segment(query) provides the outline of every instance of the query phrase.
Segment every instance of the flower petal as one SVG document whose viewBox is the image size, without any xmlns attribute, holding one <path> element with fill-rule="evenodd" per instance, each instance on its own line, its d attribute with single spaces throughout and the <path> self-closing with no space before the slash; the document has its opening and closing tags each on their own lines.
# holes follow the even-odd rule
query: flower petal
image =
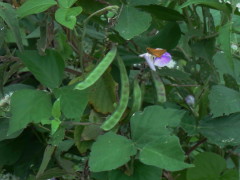
<svg viewBox="0 0 240 180">
<path fill-rule="evenodd" d="M 167 66 L 167 64 L 171 62 L 172 59 L 170 54 L 167 52 L 165 53 L 160 57 L 156 57 L 154 63 L 155 66 L 162 67 Z"/>
<path fill-rule="evenodd" d="M 147 62 L 150 68 L 154 71 L 156 71 L 156 69 L 154 65 L 154 56 L 152 56 L 152 55 L 148 53 L 145 53 L 138 56 L 141 57 L 145 58 L 145 59 Z"/>
</svg>

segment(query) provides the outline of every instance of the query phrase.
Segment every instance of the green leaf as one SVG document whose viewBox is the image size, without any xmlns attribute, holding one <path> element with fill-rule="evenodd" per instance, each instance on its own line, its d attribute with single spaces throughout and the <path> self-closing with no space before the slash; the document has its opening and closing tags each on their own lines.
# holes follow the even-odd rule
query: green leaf
<svg viewBox="0 0 240 180">
<path fill-rule="evenodd" d="M 34 51 L 29 50 L 25 51 L 19 55 L 21 59 L 38 81 L 39 81 L 44 85 L 50 88 L 57 88 L 61 84 L 64 73 L 64 61 L 62 58 L 56 51 L 52 50 L 48 50 L 46 51 L 46 55 L 44 56 L 39 55 L 37 51 Z"/>
<path fill-rule="evenodd" d="M 216 42 L 215 38 L 211 38 L 202 40 L 195 41 L 195 42 L 191 44 L 191 48 L 195 56 L 201 57 L 208 61 L 211 61 L 213 56 L 214 56 L 216 49 L 215 51 L 216 47 L 215 48 L 216 44 L 215 42 Z"/>
<path fill-rule="evenodd" d="M 209 97 L 210 104 L 209 104 L 211 112 L 212 113 L 214 117 L 216 117 L 224 115 L 228 115 L 232 113 L 239 112 L 240 112 L 240 93 L 234 90 L 221 85 L 215 85 L 217 86 L 213 86 L 210 92 Z"/>
<path fill-rule="evenodd" d="M 0 143 L 0 157 L 1 161 L 0 162 L 0 166 L 7 165 L 12 165 L 19 159 L 21 155 L 25 144 L 24 143 L 22 139 L 21 140 L 17 139 L 12 139 L 14 140 L 10 140 L 2 141 Z"/>
<path fill-rule="evenodd" d="M 184 16 L 177 11 L 174 10 L 163 6 L 157 5 L 150 5 L 146 6 L 135 6 L 138 8 L 149 13 L 155 18 L 158 20 L 175 21 L 180 21 L 184 20 Z"/>
<path fill-rule="evenodd" d="M 66 8 L 70 8 L 77 0 L 58 0 L 60 7 Z"/>
<path fill-rule="evenodd" d="M 60 103 L 60 99 L 59 98 L 54 102 L 52 110 L 52 116 L 55 118 L 60 118 L 61 116 L 61 110 Z"/>
<path fill-rule="evenodd" d="M 161 48 L 169 50 L 175 48 L 178 43 L 179 40 L 181 36 L 181 31 L 179 26 L 178 23 L 174 22 L 171 22 L 167 24 L 161 29 L 160 29 L 157 35 L 151 38 L 150 44 L 152 48 Z"/>
<path fill-rule="evenodd" d="M 219 1 L 217 0 L 189 0 L 187 1 L 178 8 L 180 9 L 184 8 L 193 4 L 196 5 L 205 5 L 211 8 L 212 8 L 224 11 L 227 13 L 231 13 L 231 10 L 227 7 L 225 3 L 219 3 Z"/>
<path fill-rule="evenodd" d="M 138 112 L 133 115 L 130 121 L 131 125 L 131 131 L 133 140 L 137 143 L 137 145 L 141 147 L 157 139 L 162 135 L 167 135 L 171 133 L 171 131 L 169 127 L 177 127 L 179 124 L 184 114 L 184 112 L 180 110 L 169 108 L 164 108 L 161 106 L 147 106 L 149 107 L 145 108 L 143 112 Z"/>
<path fill-rule="evenodd" d="M 228 74 L 235 78 L 238 84 L 240 84 L 240 69 L 237 67 L 240 67 L 240 61 L 236 60 L 238 59 L 233 59 L 234 65 L 234 72 L 232 69 L 229 63 L 227 58 L 226 57 L 223 53 L 217 53 L 213 58 L 215 67 L 217 68 L 217 72 L 218 72 L 220 76 L 220 80 L 221 84 L 224 84 L 224 74 Z"/>
<path fill-rule="evenodd" d="M 175 136 L 162 136 L 155 141 L 148 144 L 141 149 L 140 154 L 140 161 L 144 163 L 145 164 L 154 166 L 171 171 L 178 171 L 186 168 L 193 167 L 193 166 L 184 162 L 184 153 L 180 146 L 179 139 Z"/>
<path fill-rule="evenodd" d="M 135 36 L 139 35 L 145 31 L 150 27 L 151 20 L 152 20 L 151 16 L 144 12 L 142 12 L 131 6 L 127 5 L 128 6 L 124 6 L 122 10 L 116 26 L 115 25 L 115 30 L 117 30 L 121 36 L 127 40 L 129 40 L 133 38 Z"/>
<path fill-rule="evenodd" d="M 229 116 L 214 118 L 215 119 L 209 118 L 207 118 L 201 121 L 199 126 L 198 129 L 202 135 L 203 134 L 206 138 L 207 137 L 209 142 L 216 144 L 219 146 L 224 146 L 231 145 L 235 146 L 240 144 L 240 138 L 237 132 L 240 127 L 240 120 L 239 122 L 240 114 L 238 113 L 236 113 Z"/>
<path fill-rule="evenodd" d="M 224 74 L 223 77 L 225 82 L 225 86 L 234 90 L 239 91 L 239 87 L 236 80 L 232 75 L 228 74 Z"/>
<path fill-rule="evenodd" d="M 154 4 L 158 4 L 161 2 L 158 0 L 146 0 L 148 1 L 144 0 L 128 0 L 130 5 L 134 6 L 139 5 L 145 5 Z"/>
<path fill-rule="evenodd" d="M 227 169 L 229 170 L 225 170 L 224 173 L 220 178 L 220 180 L 238 180 L 239 178 L 239 174 L 238 170 L 234 169 Z"/>
<path fill-rule="evenodd" d="M 46 93 L 42 91 L 32 90 L 21 90 L 16 92 L 12 95 L 11 102 L 11 110 L 12 116 L 10 120 L 9 128 L 8 133 L 10 135 L 24 128 L 28 125 L 28 123 L 34 122 L 35 123 L 39 123 L 44 120 L 49 119 L 51 116 L 51 111 L 52 107 L 51 100 L 50 96 Z"/>
<path fill-rule="evenodd" d="M 0 141 L 6 140 L 7 139 L 11 139 L 15 138 L 21 134 L 23 130 L 20 130 L 15 133 L 12 134 L 8 136 L 7 134 L 9 127 L 9 119 L 1 118 L 0 119 Z"/>
<path fill-rule="evenodd" d="M 23 49 L 22 39 L 21 36 L 20 29 L 18 21 L 16 12 L 12 7 L 11 5 L 6 3 L 0 2 L 0 16 L 6 23 L 9 27 L 13 33 L 15 37 L 19 50 L 22 51 Z"/>
<path fill-rule="evenodd" d="M 51 161 L 52 154 L 53 154 L 56 147 L 54 146 L 48 145 L 45 150 L 41 165 L 36 176 L 37 178 L 41 175 L 43 174 L 46 169 L 48 164 L 49 164 L 50 159 Z"/>
<path fill-rule="evenodd" d="M 88 103 L 88 91 L 86 90 L 74 90 L 68 87 L 64 87 L 55 91 L 55 93 L 59 98 L 60 96 L 60 101 L 61 109 L 64 115 L 68 118 L 75 118 L 80 119 Z"/>
<path fill-rule="evenodd" d="M 53 178 L 60 177 L 64 175 L 65 175 L 69 174 L 64 170 L 59 168 L 53 168 L 51 169 L 46 170 L 42 175 L 41 175 L 37 178 L 35 179 L 38 180 L 44 180 Z"/>
<path fill-rule="evenodd" d="M 162 173 L 161 169 L 158 168 L 153 166 L 149 166 L 141 163 L 142 162 L 136 161 L 134 164 L 134 166 L 133 175 L 129 176 L 124 173 L 120 170 L 117 170 L 109 172 L 109 176 L 108 174 L 110 180 L 159 180 L 159 177 L 160 179 Z"/>
<path fill-rule="evenodd" d="M 57 2 L 53 0 L 30 0 L 26 1 L 20 8 L 18 8 L 17 12 L 20 18 L 22 18 L 29 15 L 34 14 L 40 13 L 57 4 Z"/>
<path fill-rule="evenodd" d="M 93 145 L 91 150 L 89 162 L 90 170 L 94 172 L 106 171 L 114 169 L 119 167 L 123 165 L 129 161 L 131 156 L 136 154 L 136 149 L 132 141 L 122 136 L 110 132 L 100 136 L 99 136 L 97 140 Z"/>
<path fill-rule="evenodd" d="M 56 21 L 66 27 L 70 29 L 73 29 L 75 25 L 77 20 L 76 16 L 77 16 L 82 12 L 82 8 L 80 7 L 74 7 L 72 8 L 60 8 L 56 11 L 55 16 Z"/>
<path fill-rule="evenodd" d="M 117 89 L 117 85 L 110 73 L 109 72 L 104 73 L 102 77 L 92 86 L 90 88 L 89 97 L 89 101 L 90 103 L 94 108 L 97 112 L 100 112 L 104 114 L 111 113 L 114 111 L 114 102 L 115 104 L 117 99 L 116 95 Z"/>
<path fill-rule="evenodd" d="M 226 24 L 225 25 L 220 27 L 219 30 L 219 40 L 221 45 L 221 49 L 223 50 L 225 55 L 228 60 L 228 62 L 230 66 L 232 69 L 232 70 L 234 69 L 234 65 L 232 56 L 231 47 L 231 22 L 230 22 Z"/>
<path fill-rule="evenodd" d="M 219 180 L 221 175 L 221 174 L 226 167 L 226 163 L 224 159 L 220 156 L 216 154 L 209 152 L 205 152 L 196 156 L 194 163 L 195 167 L 187 170 L 187 180 Z"/>
<path fill-rule="evenodd" d="M 58 129 L 61 123 L 60 119 L 56 118 L 52 120 L 51 121 L 51 134 L 54 134 Z"/>
<path fill-rule="evenodd" d="M 178 81 L 182 82 L 182 84 L 192 84 L 190 83 L 195 84 L 195 83 L 191 78 L 190 76 L 192 76 L 188 73 L 184 72 L 177 69 L 161 68 L 162 69 L 158 70 L 160 77 L 171 77 Z"/>
<path fill-rule="evenodd" d="M 70 57 L 73 53 L 72 47 L 67 43 L 66 44 L 67 40 L 67 36 L 64 33 L 60 32 L 59 33 L 55 35 L 56 45 L 55 47 L 56 49 L 63 58 L 65 60 L 69 58 L 70 58 Z"/>
</svg>

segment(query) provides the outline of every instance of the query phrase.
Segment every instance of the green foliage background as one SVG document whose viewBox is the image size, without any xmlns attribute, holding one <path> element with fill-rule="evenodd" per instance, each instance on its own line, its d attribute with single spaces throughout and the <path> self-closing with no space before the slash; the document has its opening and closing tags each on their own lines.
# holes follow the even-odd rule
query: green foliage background
<svg viewBox="0 0 240 180">
<path fill-rule="evenodd" d="M 210 0 L 10 0 L 0 1 L 0 179 L 43 180 L 54 178 L 62 179 L 97 180 L 238 180 L 240 165 L 240 138 L 239 134 L 240 124 L 240 40 L 240 2 L 236 0 L 225 1 Z M 165 67 L 152 71 L 139 55 L 145 53 L 147 47 L 167 49 L 176 63 L 174 68 Z"/>
</svg>

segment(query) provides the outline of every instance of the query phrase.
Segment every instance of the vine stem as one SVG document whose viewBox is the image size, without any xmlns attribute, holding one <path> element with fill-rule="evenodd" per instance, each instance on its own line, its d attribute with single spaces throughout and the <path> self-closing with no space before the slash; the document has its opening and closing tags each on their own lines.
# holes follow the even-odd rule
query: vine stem
<svg viewBox="0 0 240 180">
<path fill-rule="evenodd" d="M 186 155 L 188 155 L 193 151 L 199 146 L 208 140 L 206 139 L 208 138 L 205 138 L 199 141 L 193 146 L 190 148 L 188 152 L 186 152 Z"/>
<path fill-rule="evenodd" d="M 86 33 L 86 28 L 89 21 L 93 16 L 104 13 L 105 12 L 111 10 L 117 10 L 119 7 L 115 5 L 113 6 L 108 6 L 93 13 L 89 16 L 83 21 L 83 29 L 81 39 L 80 58 L 79 56 L 80 62 L 80 64 L 82 69 L 82 73 L 84 73 L 83 58 L 83 52 L 84 40 Z"/>
</svg>

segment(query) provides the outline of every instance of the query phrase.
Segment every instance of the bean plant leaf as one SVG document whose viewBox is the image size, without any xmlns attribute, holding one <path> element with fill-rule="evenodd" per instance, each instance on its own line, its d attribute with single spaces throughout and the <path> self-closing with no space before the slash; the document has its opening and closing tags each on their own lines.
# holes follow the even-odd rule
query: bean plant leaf
<svg viewBox="0 0 240 180">
<path fill-rule="evenodd" d="M 225 13 L 230 13 L 230 11 L 228 7 L 227 7 L 225 3 L 219 3 L 219 1 L 215 0 L 189 0 L 187 1 L 180 6 L 179 9 L 180 9 L 184 8 L 193 4 L 198 5 L 198 4 L 201 5 L 205 5 L 215 9 L 221 10 L 227 12 Z"/>
<path fill-rule="evenodd" d="M 217 86 L 213 86 L 210 92 L 209 97 L 210 104 L 209 104 L 211 112 L 212 113 L 214 117 L 216 117 L 224 115 L 228 115 L 232 113 L 239 112 L 240 112 L 240 93 L 234 90 L 221 85 L 215 85 Z"/>
<path fill-rule="evenodd" d="M 38 80 L 44 85 L 50 88 L 57 88 L 61 84 L 64 72 L 64 61 L 62 58 L 56 51 L 52 50 L 48 50 L 46 51 L 46 55 L 44 56 L 39 55 L 37 51 L 28 50 L 26 51 L 25 51 L 19 55 L 21 59 L 35 77 Z"/>
<path fill-rule="evenodd" d="M 147 6 L 135 6 L 138 8 L 142 10 L 151 14 L 152 16 L 153 17 L 157 19 L 158 20 L 176 21 L 180 21 L 184 20 L 184 16 L 177 11 L 170 8 L 165 7 L 160 5 L 149 5 Z"/>
<path fill-rule="evenodd" d="M 16 139 L 12 139 L 14 140 L 1 141 L 0 144 L 0 157 L 1 161 L 0 162 L 0 166 L 7 165 L 11 165 L 15 163 L 20 157 L 24 148 L 23 144 L 24 145 L 25 145 L 24 140 L 20 139 L 22 140 Z"/>
<path fill-rule="evenodd" d="M 119 33 L 121 36 L 127 40 L 129 40 L 138 35 L 139 35 L 145 31 L 150 27 L 150 24 L 152 19 L 150 15 L 144 12 L 142 12 L 135 8 L 131 6 L 127 5 L 128 6 L 124 6 L 122 10 L 115 28 Z"/>
<path fill-rule="evenodd" d="M 110 180 L 151 180 L 159 180 L 159 176 L 160 178 L 162 173 L 161 169 L 158 168 L 153 166 L 146 165 L 138 161 L 136 161 L 134 165 L 134 170 L 133 175 L 127 176 L 123 171 L 119 170 L 117 170 L 109 172 L 108 176 Z"/>
<path fill-rule="evenodd" d="M 175 22 L 171 22 L 167 24 L 161 29 L 160 30 L 156 36 L 152 37 L 150 43 L 151 47 L 156 48 L 161 47 L 161 48 L 169 50 L 175 48 L 178 43 L 179 40 L 181 36 L 181 31 L 179 25 Z"/>
<path fill-rule="evenodd" d="M 183 150 L 182 150 L 177 136 L 162 136 L 155 141 L 150 143 L 143 147 L 140 151 L 140 161 L 144 163 L 145 164 L 154 166 L 171 171 L 178 171 L 187 168 L 193 167 L 193 166 L 184 162 L 184 154 Z"/>
<path fill-rule="evenodd" d="M 225 55 L 228 60 L 228 62 L 231 68 L 234 69 L 234 65 L 232 56 L 231 47 L 231 24 L 230 22 L 226 24 L 225 25 L 220 27 L 219 30 L 219 40 L 221 45 L 221 49 L 223 50 Z"/>
<path fill-rule="evenodd" d="M 208 138 L 208 141 L 222 147 L 224 146 L 231 145 L 235 146 L 240 144 L 240 138 L 236 132 L 237 132 L 240 127 L 240 120 L 239 122 L 240 114 L 236 113 L 231 115 L 222 117 L 214 118 L 207 118 L 201 121 L 199 126 L 198 129 L 202 135 L 203 135 Z"/>
<path fill-rule="evenodd" d="M 97 112 L 100 112 L 104 114 L 111 113 L 114 111 L 114 103 L 116 103 L 117 99 L 116 95 L 117 89 L 117 85 L 116 83 L 109 72 L 107 72 L 90 88 L 89 97 L 89 101 L 90 103 L 94 108 Z"/>
<path fill-rule="evenodd" d="M 180 110 L 169 108 L 165 108 L 161 106 L 150 106 L 146 108 L 145 108 L 143 112 L 138 112 L 133 115 L 130 121 L 131 125 L 132 139 L 136 142 L 138 146 L 143 146 L 150 142 L 154 141 L 163 135 L 167 135 L 171 133 L 171 131 L 169 127 L 177 127 L 179 124 L 181 120 L 184 115 L 184 112 Z"/>
<path fill-rule="evenodd" d="M 76 16 L 77 16 L 82 12 L 82 8 L 80 7 L 74 7 L 72 8 L 60 8 L 56 11 L 55 16 L 56 21 L 66 27 L 70 29 L 73 29 L 75 25 L 77 20 Z"/>
<path fill-rule="evenodd" d="M 0 16 L 6 23 L 9 27 L 13 33 L 16 40 L 16 42 L 20 51 L 24 50 L 23 49 L 23 47 L 21 35 L 19 24 L 17 17 L 16 11 L 13 9 L 11 5 L 6 3 L 0 2 Z"/>
<path fill-rule="evenodd" d="M 70 8 L 77 0 L 58 0 L 60 7 L 66 8 Z"/>
<path fill-rule="evenodd" d="M 19 17 L 22 18 L 29 15 L 34 14 L 40 13 L 57 4 L 58 3 L 54 0 L 30 0 L 26 1 L 20 8 L 18 8 L 17 12 Z"/>
<path fill-rule="evenodd" d="M 44 173 L 45 169 L 46 169 L 48 164 L 49 164 L 49 160 L 50 161 L 56 147 L 54 146 L 48 145 L 45 150 L 41 165 L 36 176 L 37 178 Z"/>
<path fill-rule="evenodd" d="M 90 157 L 89 162 L 90 170 L 94 172 L 106 171 L 114 169 L 119 167 L 123 165 L 129 161 L 131 156 L 136 154 L 136 150 L 132 141 L 122 136 L 110 132 L 100 136 L 99 136 L 97 140 L 93 145 L 91 149 Z"/>
<path fill-rule="evenodd" d="M 39 123 L 44 120 L 49 119 L 51 116 L 51 111 L 52 107 L 51 100 L 50 96 L 45 92 L 36 90 L 32 90 L 28 89 L 30 90 L 21 90 L 16 92 L 12 95 L 11 102 L 11 110 L 12 116 L 10 120 L 9 128 L 8 133 L 10 135 L 24 128 L 28 125 L 28 123 L 34 122 L 35 123 Z"/>
<path fill-rule="evenodd" d="M 237 67 L 240 67 L 240 62 L 236 59 L 233 58 L 234 62 L 234 72 L 231 67 L 228 60 L 224 54 L 222 53 L 216 53 L 214 57 L 213 58 L 214 62 L 214 66 L 217 68 L 217 72 L 218 72 L 220 76 L 220 80 L 221 84 L 224 84 L 224 74 L 228 74 L 235 78 L 237 82 L 239 85 L 240 83 L 240 69 Z"/>
<path fill-rule="evenodd" d="M 38 180 L 44 180 L 53 178 L 60 177 L 64 175 L 68 175 L 68 171 L 67 173 L 65 170 L 55 167 L 57 168 L 52 168 L 47 170 L 37 178 L 35 179 Z"/>
<path fill-rule="evenodd" d="M 226 167 L 226 163 L 224 159 L 220 156 L 214 153 L 208 152 L 203 152 L 196 156 L 194 163 L 195 167 L 191 168 L 187 170 L 187 180 L 216 180 L 220 179 L 221 175 L 225 169 Z"/>
<path fill-rule="evenodd" d="M 9 119 L 4 118 L 0 118 L 0 141 L 6 140 L 7 139 L 11 139 L 15 138 L 20 135 L 23 130 L 20 130 L 10 135 L 7 134 L 9 127 Z"/>
<path fill-rule="evenodd" d="M 129 0 L 129 4 L 132 5 L 136 5 L 134 6 L 139 5 L 145 5 L 154 4 L 158 4 L 161 2 L 158 0 L 147 0 L 149 1 L 143 0 Z"/>
<path fill-rule="evenodd" d="M 56 96 L 59 97 L 60 97 L 60 103 L 61 109 L 64 115 L 68 118 L 75 118 L 80 119 L 87 105 L 88 101 L 88 91 L 86 90 L 74 90 L 68 87 L 64 87 L 55 91 Z"/>
</svg>

